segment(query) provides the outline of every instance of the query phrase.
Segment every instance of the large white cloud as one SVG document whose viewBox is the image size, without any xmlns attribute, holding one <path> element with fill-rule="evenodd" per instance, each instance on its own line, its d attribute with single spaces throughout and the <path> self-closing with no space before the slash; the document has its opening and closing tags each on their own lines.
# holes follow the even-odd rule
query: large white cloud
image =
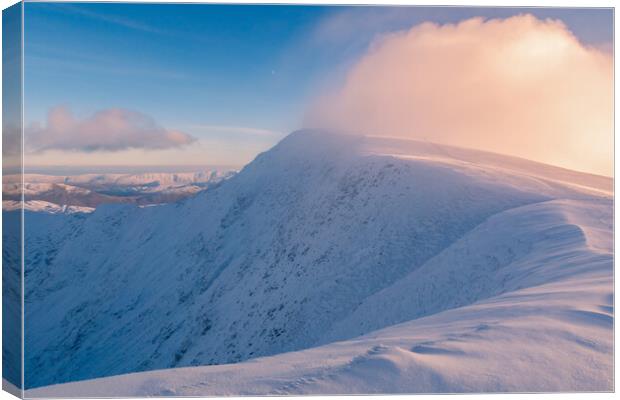
<svg viewBox="0 0 620 400">
<path fill-rule="evenodd" d="M 315 102 L 307 114 L 306 125 L 374 135 L 400 136 L 486 150 L 523 157 L 573 169 L 613 176 L 613 76 L 612 57 L 609 53 L 582 45 L 560 21 L 537 19 L 529 14 L 509 18 L 487 20 L 475 18 L 453 24 L 439 25 L 426 22 L 407 31 L 388 34 L 377 39 L 366 54 L 350 70 L 342 86 L 327 93 Z"/>
<path fill-rule="evenodd" d="M 49 111 L 45 126 L 34 124 L 26 128 L 25 137 L 26 151 L 37 152 L 49 150 L 66 150 L 92 152 L 97 151 L 118 151 L 128 149 L 164 149 L 177 147 L 191 143 L 196 139 L 183 132 L 165 129 L 148 116 L 138 112 L 119 108 L 108 109 L 96 112 L 92 116 L 82 119 L 76 119 L 67 107 L 55 107 Z"/>
</svg>

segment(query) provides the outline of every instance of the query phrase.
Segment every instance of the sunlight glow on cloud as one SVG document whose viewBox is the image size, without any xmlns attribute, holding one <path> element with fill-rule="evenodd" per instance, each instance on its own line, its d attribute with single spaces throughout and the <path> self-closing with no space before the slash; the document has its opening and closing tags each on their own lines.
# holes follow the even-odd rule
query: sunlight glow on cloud
<svg viewBox="0 0 620 400">
<path fill-rule="evenodd" d="M 309 108 L 304 125 L 365 134 L 399 136 L 497 152 L 521 157 L 578 170 L 611 176 L 613 172 L 613 80 L 612 54 L 582 45 L 561 21 L 553 20 L 540 20 L 530 15 L 521 15 L 505 19 L 469 19 L 456 24 L 441 25 L 425 23 L 405 31 L 383 35 L 376 40 L 366 54 L 351 68 L 342 86 L 323 95 Z"/>
<path fill-rule="evenodd" d="M 118 108 L 107 109 L 99 111 L 84 119 L 76 119 L 67 107 L 55 107 L 49 111 L 45 126 L 35 123 L 27 128 L 25 134 L 26 150 L 32 152 L 41 152 L 49 150 L 63 150 L 89 152 L 102 151 L 117 151 L 129 149 L 165 149 L 179 147 L 194 142 L 195 138 L 183 132 L 166 129 L 159 125 L 150 117 L 139 112 Z"/>
</svg>

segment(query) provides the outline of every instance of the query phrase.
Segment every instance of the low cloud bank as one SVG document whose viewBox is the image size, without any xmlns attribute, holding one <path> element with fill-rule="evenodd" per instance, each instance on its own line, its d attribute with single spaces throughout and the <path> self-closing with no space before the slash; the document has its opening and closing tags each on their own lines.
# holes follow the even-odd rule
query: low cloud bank
<svg viewBox="0 0 620 400">
<path fill-rule="evenodd" d="M 150 117 L 139 112 L 118 108 L 106 109 L 95 113 L 91 116 L 84 119 L 76 119 L 67 107 L 55 107 L 49 111 L 46 124 L 32 124 L 26 129 L 25 136 L 26 150 L 33 152 L 40 152 L 48 150 L 64 150 L 90 152 L 99 151 L 119 151 L 129 149 L 165 149 L 178 147 L 194 142 L 195 138 L 185 133 L 166 129 L 158 124 Z"/>
<path fill-rule="evenodd" d="M 456 24 L 441 25 L 425 23 L 405 31 L 385 35 L 377 39 L 365 55 L 351 68 L 342 86 L 324 94 L 309 109 L 305 121 L 307 126 L 365 134 L 396 136 L 485 150 L 517 156 L 573 169 L 611 176 L 613 172 L 613 67 L 611 53 L 582 45 L 561 21 L 553 20 L 540 20 L 530 15 L 521 15 L 505 19 L 469 19 Z"/>
</svg>

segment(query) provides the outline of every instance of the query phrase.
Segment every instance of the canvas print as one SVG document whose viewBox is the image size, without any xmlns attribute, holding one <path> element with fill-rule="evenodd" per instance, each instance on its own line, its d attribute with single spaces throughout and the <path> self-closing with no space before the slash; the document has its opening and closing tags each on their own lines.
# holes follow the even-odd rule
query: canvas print
<svg viewBox="0 0 620 400">
<path fill-rule="evenodd" d="M 614 391 L 613 180 L 614 149 L 613 8 L 561 8 L 206 4 L 25 1 L 3 10 L 3 174 L 2 191 L 3 389 L 25 398 L 548 392 L 610 392 Z"/>
</svg>

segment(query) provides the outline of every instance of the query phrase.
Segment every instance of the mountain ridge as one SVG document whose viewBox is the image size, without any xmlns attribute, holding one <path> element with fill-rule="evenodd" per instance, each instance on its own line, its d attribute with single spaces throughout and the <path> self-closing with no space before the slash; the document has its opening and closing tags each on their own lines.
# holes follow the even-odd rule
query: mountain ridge
<svg viewBox="0 0 620 400">
<path fill-rule="evenodd" d="M 26 361 L 28 387 L 144 370 L 210 364 L 223 364 L 294 351 L 353 337 L 395 324 L 398 318 L 389 317 L 394 300 L 373 301 L 388 289 L 398 298 L 400 291 L 392 288 L 489 221 L 512 210 L 563 199 L 608 208 L 609 196 L 600 194 L 600 182 L 594 182 L 595 190 L 562 184 L 549 178 L 542 179 L 517 171 L 472 164 L 461 154 L 449 163 L 424 149 L 414 152 L 401 145 L 395 150 L 408 151 L 418 158 L 384 155 L 390 143 L 358 137 L 306 132 L 294 132 L 269 151 L 263 153 L 233 177 L 183 202 L 142 209 L 131 206 L 103 206 L 87 217 L 72 217 L 73 225 L 47 232 L 43 223 L 35 242 L 45 242 L 67 231 L 58 251 L 50 260 L 34 252 L 28 263 L 26 322 L 26 345 L 32 355 Z M 436 305 L 416 317 L 466 306 L 477 299 L 464 292 L 463 299 Z M 364 304 L 373 304 L 371 313 L 356 311 Z M 374 322 L 359 330 L 364 315 Z M 498 257 L 495 247 L 484 250 Z M 495 272 L 488 270 L 490 286 Z M 89 282 L 107 282 L 103 288 Z M 399 318 L 410 318 L 412 314 L 402 313 Z"/>
</svg>

